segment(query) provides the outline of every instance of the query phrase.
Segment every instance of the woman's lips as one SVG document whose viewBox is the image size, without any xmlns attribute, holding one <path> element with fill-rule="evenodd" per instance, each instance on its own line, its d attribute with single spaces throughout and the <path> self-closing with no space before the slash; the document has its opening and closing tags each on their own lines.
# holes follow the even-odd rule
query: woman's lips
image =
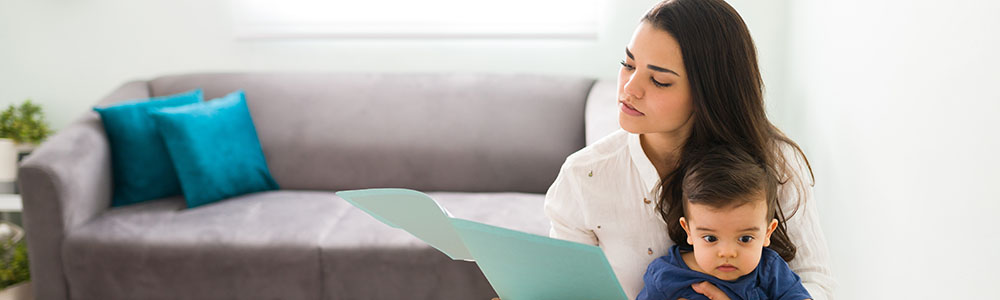
<svg viewBox="0 0 1000 300">
<path fill-rule="evenodd" d="M 643 116 L 644 114 L 633 107 L 629 105 L 622 101 L 619 101 L 621 111 L 631 116 Z"/>
</svg>

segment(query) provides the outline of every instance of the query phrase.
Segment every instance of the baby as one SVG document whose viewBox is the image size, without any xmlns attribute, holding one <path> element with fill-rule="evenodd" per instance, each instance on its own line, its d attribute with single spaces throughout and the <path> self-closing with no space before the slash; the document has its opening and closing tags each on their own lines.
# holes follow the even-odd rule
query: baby
<svg viewBox="0 0 1000 300">
<path fill-rule="evenodd" d="M 688 168 L 683 179 L 681 195 L 673 214 L 668 211 L 665 215 L 671 231 L 671 237 L 677 245 L 671 247 L 667 255 L 656 259 L 649 265 L 644 277 L 645 286 L 636 300 L 709 299 L 691 289 L 692 284 L 708 281 L 724 292 L 732 299 L 807 299 L 812 298 L 802 285 L 799 276 L 792 272 L 785 261 L 794 258 L 795 248 L 785 234 L 784 218 L 777 206 L 777 182 L 772 169 L 766 168 L 750 155 L 733 147 L 715 146 L 700 154 Z"/>
</svg>

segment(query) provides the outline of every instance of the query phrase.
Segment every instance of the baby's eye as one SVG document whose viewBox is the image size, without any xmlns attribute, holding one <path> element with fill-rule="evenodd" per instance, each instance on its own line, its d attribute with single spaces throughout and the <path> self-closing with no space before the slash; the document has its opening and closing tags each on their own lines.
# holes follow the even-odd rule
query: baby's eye
<svg viewBox="0 0 1000 300">
<path fill-rule="evenodd" d="M 706 235 L 705 237 L 704 235 L 702 239 L 709 243 L 712 243 L 718 240 L 715 236 L 710 235 Z"/>
<path fill-rule="evenodd" d="M 742 243 L 747 243 L 751 242 L 754 238 L 754 237 L 747 235 L 748 236 L 743 236 L 739 238 L 739 241 Z"/>
</svg>

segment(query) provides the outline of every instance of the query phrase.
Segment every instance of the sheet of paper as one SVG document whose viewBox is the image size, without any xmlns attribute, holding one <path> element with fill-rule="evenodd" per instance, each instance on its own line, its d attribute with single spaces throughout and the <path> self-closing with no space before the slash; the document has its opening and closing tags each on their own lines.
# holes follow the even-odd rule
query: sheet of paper
<svg viewBox="0 0 1000 300">
<path fill-rule="evenodd" d="M 599 247 L 550 238 L 452 217 L 452 223 L 460 234 L 467 248 L 501 299 L 506 300 L 563 299 L 628 300 L 603 252 Z"/>
<path fill-rule="evenodd" d="M 502 300 L 572 299 L 628 300 L 603 252 L 599 247 L 545 237 L 453 217 L 433 199 L 421 192 L 407 189 L 368 189 L 337 192 L 339 196 L 387 225 L 405 230 L 456 260 L 475 261 Z"/>
<path fill-rule="evenodd" d="M 425 194 L 418 191 L 406 189 L 366 189 L 364 190 L 342 191 L 336 194 L 380 221 L 392 227 L 399 228 L 406 231 L 447 255 L 452 259 L 472 261 L 473 257 L 469 252 L 451 223 L 451 218 L 449 213 L 435 201 Z"/>
</svg>

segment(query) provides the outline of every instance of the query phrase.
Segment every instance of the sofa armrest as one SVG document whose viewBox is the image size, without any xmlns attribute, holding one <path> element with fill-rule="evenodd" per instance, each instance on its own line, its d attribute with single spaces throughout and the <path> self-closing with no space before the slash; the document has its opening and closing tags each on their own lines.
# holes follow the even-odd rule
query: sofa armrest
<svg viewBox="0 0 1000 300">
<path fill-rule="evenodd" d="M 617 85 L 616 81 L 612 79 L 602 79 L 595 82 L 588 96 L 585 111 L 585 128 L 586 144 L 589 145 L 621 128 L 618 121 Z"/>
<path fill-rule="evenodd" d="M 109 143 L 98 114 L 89 110 L 84 116 L 61 130 L 46 141 L 22 162 L 19 169 L 18 180 L 23 202 L 23 219 L 28 242 L 30 266 L 35 296 L 39 299 L 68 299 L 67 285 L 64 274 L 61 251 L 63 240 L 68 232 L 92 219 L 109 208 L 112 190 L 111 160 Z M 135 81 L 124 84 L 98 103 L 106 104 L 128 99 L 147 98 L 150 92 L 145 81 Z"/>
</svg>

